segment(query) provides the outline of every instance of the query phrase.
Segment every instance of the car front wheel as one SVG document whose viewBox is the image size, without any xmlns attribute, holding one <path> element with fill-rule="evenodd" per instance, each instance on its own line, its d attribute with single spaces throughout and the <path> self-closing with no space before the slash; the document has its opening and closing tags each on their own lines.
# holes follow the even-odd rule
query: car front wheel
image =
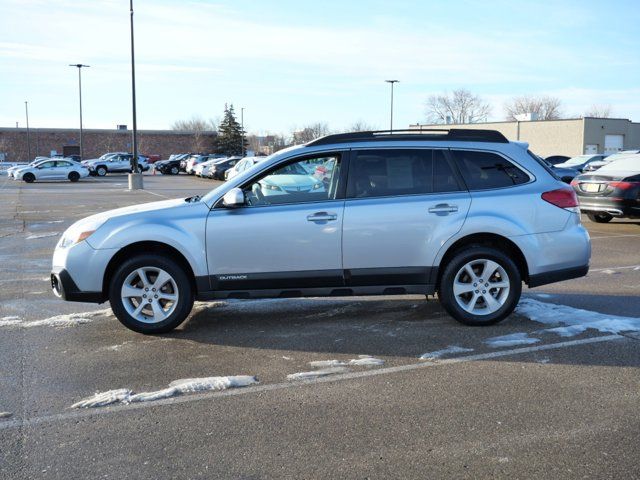
<svg viewBox="0 0 640 480">
<path fill-rule="evenodd" d="M 77 172 L 73 171 L 69 173 L 68 178 L 71 182 L 77 182 L 80 178 L 80 174 Z"/>
<path fill-rule="evenodd" d="M 106 175 L 107 174 L 107 170 L 106 167 L 102 166 L 100 166 L 96 168 L 96 174 L 101 177 Z"/>
<path fill-rule="evenodd" d="M 25 173 L 22 178 L 26 183 L 33 183 L 35 180 L 35 176 L 33 173 L 27 172 L 29 173 Z"/>
<path fill-rule="evenodd" d="M 171 174 L 176 175 L 180 172 L 179 171 L 178 167 L 174 166 L 173 166 L 170 171 L 171 171 Z"/>
<path fill-rule="evenodd" d="M 110 283 L 109 298 L 113 312 L 121 323 L 133 331 L 145 334 L 156 334 L 169 332 L 181 324 L 188 316 L 193 306 L 194 294 L 189 278 L 181 266 L 165 256 L 152 254 L 144 254 L 132 258 L 124 262 L 116 271 Z"/>
<path fill-rule="evenodd" d="M 474 246 L 458 252 L 446 265 L 440 281 L 439 298 L 441 303 L 447 312 L 458 321 L 466 325 L 483 326 L 497 323 L 504 319 L 513 312 L 520 298 L 522 285 L 521 275 L 515 263 L 506 255 L 499 250 L 490 247 Z"/>
</svg>

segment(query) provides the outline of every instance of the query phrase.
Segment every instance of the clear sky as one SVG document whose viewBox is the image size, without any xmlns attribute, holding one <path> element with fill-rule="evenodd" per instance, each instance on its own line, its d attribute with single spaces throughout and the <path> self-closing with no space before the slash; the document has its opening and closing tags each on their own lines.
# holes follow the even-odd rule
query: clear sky
<svg viewBox="0 0 640 480">
<path fill-rule="evenodd" d="M 220 117 L 226 101 L 245 108 L 245 126 L 251 133 L 285 132 L 308 123 L 322 121 L 337 129 L 361 120 L 375 127 L 387 128 L 389 113 L 389 86 L 384 79 L 397 78 L 394 127 L 399 128 L 424 120 L 424 101 L 429 95 L 463 87 L 481 95 L 494 106 L 490 119 L 502 120 L 504 100 L 519 94 L 549 94 L 562 98 L 565 116 L 580 116 L 591 104 L 611 104 L 613 116 L 640 120 L 640 0 L 578 1 L 480 0 L 458 1 L 362 0 L 135 0 L 138 123 L 140 129 L 167 128 L 176 120 L 199 116 L 207 119 Z M 24 101 L 29 100 L 31 127 L 74 127 L 78 124 L 77 71 L 66 64 L 82 62 L 92 66 L 83 71 L 84 128 L 113 128 L 117 124 L 131 124 L 129 46 L 129 0 L 0 0 L 0 127 L 24 126 Z"/>
</svg>

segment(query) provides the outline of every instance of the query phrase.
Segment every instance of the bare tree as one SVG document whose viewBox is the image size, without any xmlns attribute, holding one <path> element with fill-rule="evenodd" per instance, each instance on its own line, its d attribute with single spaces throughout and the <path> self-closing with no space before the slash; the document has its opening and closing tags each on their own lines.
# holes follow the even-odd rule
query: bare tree
<svg viewBox="0 0 640 480">
<path fill-rule="evenodd" d="M 190 119 L 186 120 L 181 120 L 175 121 L 172 125 L 171 129 L 177 131 L 200 132 L 209 131 L 209 132 L 217 130 L 217 124 L 212 120 L 208 121 L 199 117 L 195 116 Z"/>
<path fill-rule="evenodd" d="M 504 107 L 506 115 L 506 119 L 512 121 L 516 120 L 516 115 L 532 113 L 540 120 L 550 120 L 559 119 L 562 114 L 561 109 L 562 103 L 560 99 L 556 97 L 546 96 L 540 96 L 524 95 L 516 97 L 505 103 Z"/>
<path fill-rule="evenodd" d="M 594 104 L 586 111 L 584 115 L 585 117 L 608 118 L 611 116 L 611 112 L 612 108 L 610 104 L 603 105 Z"/>
<path fill-rule="evenodd" d="M 306 143 L 323 136 L 327 135 L 331 133 L 329 129 L 328 124 L 323 122 L 317 122 L 303 127 L 302 129 L 294 129 L 292 132 L 292 136 L 293 144 L 302 144 Z"/>
<path fill-rule="evenodd" d="M 456 124 L 475 123 L 485 120 L 491 112 L 491 106 L 487 103 L 479 96 L 465 89 L 458 89 L 453 91 L 450 95 L 448 93 L 430 96 L 426 102 L 426 113 L 427 121 L 431 123 L 452 123 Z"/>
<path fill-rule="evenodd" d="M 378 129 L 377 127 L 362 120 L 357 120 L 347 127 L 345 131 L 348 132 L 359 132 L 374 131 Z"/>
</svg>

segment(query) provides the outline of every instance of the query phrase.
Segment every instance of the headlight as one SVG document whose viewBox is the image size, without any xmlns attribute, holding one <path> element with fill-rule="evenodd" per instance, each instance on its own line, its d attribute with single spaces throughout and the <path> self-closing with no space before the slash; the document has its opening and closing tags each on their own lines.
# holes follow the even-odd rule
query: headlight
<svg viewBox="0 0 640 480">
<path fill-rule="evenodd" d="M 58 248 L 67 248 L 72 246 L 87 239 L 107 221 L 107 218 L 101 217 L 94 218 L 88 217 L 77 222 L 67 229 L 64 233 L 58 244 Z"/>
</svg>

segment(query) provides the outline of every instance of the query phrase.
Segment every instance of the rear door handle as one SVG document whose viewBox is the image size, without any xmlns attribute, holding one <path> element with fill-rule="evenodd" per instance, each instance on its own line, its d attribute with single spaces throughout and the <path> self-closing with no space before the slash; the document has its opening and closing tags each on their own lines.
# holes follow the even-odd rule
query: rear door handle
<svg viewBox="0 0 640 480">
<path fill-rule="evenodd" d="M 458 206 L 456 205 L 444 204 L 438 204 L 428 209 L 428 212 L 437 214 L 440 213 L 448 214 L 449 213 L 453 213 L 458 211 Z"/>
<path fill-rule="evenodd" d="M 322 212 L 318 212 L 314 213 L 307 216 L 307 220 L 311 222 L 320 222 L 333 221 L 337 220 L 338 216 L 334 213 Z"/>
</svg>

